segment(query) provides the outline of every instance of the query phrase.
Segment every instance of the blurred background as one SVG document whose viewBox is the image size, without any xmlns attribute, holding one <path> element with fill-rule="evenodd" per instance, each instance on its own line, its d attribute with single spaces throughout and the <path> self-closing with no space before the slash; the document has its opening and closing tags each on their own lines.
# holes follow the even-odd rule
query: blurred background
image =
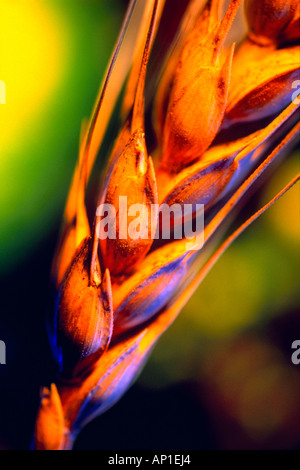
<svg viewBox="0 0 300 470">
<path fill-rule="evenodd" d="M 300 367 L 291 363 L 292 342 L 300 337 L 299 293 L 300 231 L 300 197 L 298 185 L 280 200 L 229 249 L 208 276 L 173 325 L 159 341 L 139 379 L 115 407 L 88 425 L 77 439 L 76 449 L 300 449 Z M 47 384 L 55 369 L 48 344 L 45 324 L 49 306 L 49 272 L 68 188 L 77 156 L 80 128 L 83 117 L 89 116 L 124 14 L 126 0 L 0 0 L 0 79 L 6 83 L 6 105 L 0 105 L 0 231 L 1 235 L 0 254 L 0 340 L 5 341 L 7 350 L 7 365 L 0 365 L 0 449 L 28 449 L 30 442 L 41 385 Z M 245 213 L 267 202 L 299 169 L 298 153 L 294 151 L 271 180 L 244 209 Z"/>
</svg>

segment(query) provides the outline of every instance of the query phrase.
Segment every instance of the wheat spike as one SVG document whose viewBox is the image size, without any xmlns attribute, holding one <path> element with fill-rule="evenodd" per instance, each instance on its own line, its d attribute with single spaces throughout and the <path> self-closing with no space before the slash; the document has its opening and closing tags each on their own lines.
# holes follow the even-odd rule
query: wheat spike
<svg viewBox="0 0 300 470">
<path fill-rule="evenodd" d="M 131 2 L 102 88 L 89 124 L 84 126 L 78 160 L 65 211 L 62 233 L 53 264 L 52 278 L 57 294 L 51 341 L 59 366 L 57 381 L 48 389 L 43 389 L 35 430 L 35 449 L 70 449 L 78 433 L 84 425 L 114 404 L 134 381 L 155 343 L 173 321 L 206 274 L 223 252 L 242 231 L 299 180 L 299 175 L 268 204 L 245 222 L 218 247 L 223 225 L 243 196 L 272 162 L 286 155 L 299 136 L 299 127 L 296 123 L 300 100 L 292 85 L 299 77 L 299 36 L 295 27 L 299 13 L 296 1 L 250 0 L 245 2 L 249 30 L 239 45 L 227 44 L 226 40 L 242 0 L 231 0 L 224 16 L 220 17 L 222 0 L 191 0 L 179 24 L 177 35 L 170 40 L 167 58 L 161 56 L 155 68 L 157 76 L 150 78 L 158 84 L 155 93 L 148 85 L 148 74 L 156 54 L 151 53 L 159 47 L 160 23 L 167 1 L 153 0 L 146 1 L 136 45 L 118 84 L 115 73 L 132 16 L 143 2 L 137 0 Z M 196 219 L 196 205 L 204 205 L 204 223 L 192 249 L 184 236 L 180 239 L 163 237 L 163 219 L 158 208 L 148 217 L 149 209 L 160 204 L 190 209 L 190 217 Z M 123 86 L 126 90 L 120 113 L 121 125 L 111 149 L 106 170 L 97 199 L 99 203 L 91 207 L 86 185 L 93 174 L 93 167 L 115 104 Z M 104 214 L 98 211 L 101 203 L 113 208 L 107 219 L 114 232 L 114 237 L 98 235 Z M 133 213 L 125 214 L 122 203 L 126 199 L 129 206 L 139 205 L 148 210 L 136 220 Z M 181 228 L 184 220 L 178 218 L 171 223 L 170 234 Z M 208 242 L 215 239 L 215 250 L 212 254 Z M 153 119 L 152 126 L 148 123 L 150 115 Z M 128 237 L 131 230 L 137 236 Z M 282 3 L 289 6 L 283 11 Z"/>
</svg>

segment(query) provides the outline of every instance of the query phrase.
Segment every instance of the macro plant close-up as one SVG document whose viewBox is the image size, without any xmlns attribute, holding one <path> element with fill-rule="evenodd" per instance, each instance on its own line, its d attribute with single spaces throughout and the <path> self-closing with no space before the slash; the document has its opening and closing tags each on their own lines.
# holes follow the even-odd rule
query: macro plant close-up
<svg viewBox="0 0 300 470">
<path fill-rule="evenodd" d="M 106 449 L 300 449 L 300 409 L 299 224 L 300 4 L 298 0 L 100 0 L 58 0 L 15 2 L 0 0 L 1 160 L 3 187 L 1 202 L 3 237 L 1 252 L 1 361 L 0 448 L 41 450 Z"/>
</svg>

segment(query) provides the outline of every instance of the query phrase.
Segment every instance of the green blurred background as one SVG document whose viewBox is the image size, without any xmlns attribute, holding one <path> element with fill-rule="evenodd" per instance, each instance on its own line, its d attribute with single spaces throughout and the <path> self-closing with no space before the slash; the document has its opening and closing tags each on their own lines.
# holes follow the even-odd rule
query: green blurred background
<svg viewBox="0 0 300 470">
<path fill-rule="evenodd" d="M 1 134 L 0 149 L 1 195 L 0 203 L 1 225 L 1 237 L 0 268 L 2 272 L 27 257 L 49 230 L 49 225 L 54 224 L 61 213 L 78 153 L 79 137 L 82 119 L 90 114 L 121 23 L 122 8 L 119 1 L 77 0 L 29 0 L 29 2 L 1 0 L 0 35 L 0 77 L 6 84 L 6 104 L 0 107 L 0 128 Z"/>
<path fill-rule="evenodd" d="M 78 441 L 77 448 L 115 448 L 110 439 L 116 425 L 121 436 L 125 422 L 132 420 L 131 442 L 114 436 L 116 448 L 121 448 L 122 442 L 130 448 L 244 448 L 298 448 L 300 444 L 300 423 L 294 417 L 299 415 L 300 367 L 291 363 L 291 342 L 300 338 L 299 303 L 299 275 L 300 197 L 298 185 L 280 200 L 229 249 L 207 277 L 174 324 L 158 343 L 137 384 L 115 408 L 88 426 Z M 0 445 L 4 448 L 25 448 L 29 439 L 38 399 L 38 385 L 46 381 L 52 365 L 44 329 L 49 269 L 68 188 L 77 156 L 80 130 L 82 119 L 89 116 L 120 26 L 126 3 L 116 0 L 36 0 L 20 1 L 0 0 L 0 80 L 5 81 L 7 89 L 6 105 L 0 105 L 0 163 L 1 185 L 0 197 L 1 233 L 0 260 L 1 288 L 1 313 L 0 336 L 7 344 L 9 359 L 6 368 L 1 367 L 1 416 Z M 299 169 L 299 156 L 295 151 L 254 200 L 251 208 L 259 207 L 270 199 Z M 101 437 L 103 422 L 108 429 L 106 440 Z M 133 431 L 136 420 L 140 420 L 139 436 Z M 140 428 L 144 426 L 149 430 L 145 436 Z M 26 354 L 26 365 L 19 363 Z"/>
</svg>

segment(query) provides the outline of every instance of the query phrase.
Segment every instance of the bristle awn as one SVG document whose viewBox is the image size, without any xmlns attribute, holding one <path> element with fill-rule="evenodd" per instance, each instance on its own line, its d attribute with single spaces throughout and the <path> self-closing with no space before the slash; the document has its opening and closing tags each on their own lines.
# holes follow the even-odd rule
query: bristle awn
<svg viewBox="0 0 300 470">
<path fill-rule="evenodd" d="M 155 0 L 148 32 L 147 35 L 139 73 L 134 101 L 134 102 L 131 131 L 133 132 L 137 129 L 144 129 L 144 115 L 145 93 L 145 85 L 147 65 L 148 63 L 151 45 L 153 38 L 154 29 L 157 17 L 157 11 L 159 3 L 159 0 Z"/>
<path fill-rule="evenodd" d="M 52 267 L 52 276 L 54 284 L 58 287 L 72 258 L 72 254 L 85 236 L 89 236 L 90 232 L 84 201 L 84 192 L 86 183 L 98 152 L 101 140 L 108 123 L 117 98 L 123 84 L 120 78 L 123 74 L 124 80 L 130 66 L 128 63 L 122 71 L 118 70 L 118 75 L 113 82 L 113 73 L 118 55 L 124 40 L 131 18 L 136 6 L 137 0 L 132 0 L 127 11 L 107 73 L 89 125 L 85 123 L 81 131 L 80 142 L 79 161 L 76 166 L 67 201 L 64 216 L 64 221 L 61 238 Z M 98 117 L 101 109 L 101 117 Z"/>
<path fill-rule="evenodd" d="M 150 30 L 153 37 L 155 36 L 159 23 L 164 6 L 166 0 L 160 0 L 157 2 L 154 0 L 150 0 L 146 5 L 144 16 L 139 32 L 134 55 L 134 59 L 126 86 L 126 90 L 122 106 L 122 116 L 126 120 L 132 109 L 136 93 L 137 83 L 139 79 L 142 59 L 144 55 L 145 46 Z M 151 25 L 151 21 L 153 21 L 153 13 L 156 9 L 155 18 L 155 24 Z"/>
<path fill-rule="evenodd" d="M 136 58 L 137 62 L 135 62 L 129 78 L 130 83 L 125 95 L 130 94 L 130 107 L 124 104 L 123 113 L 126 117 L 125 123 L 122 128 L 117 138 L 110 157 L 104 181 L 100 193 L 100 197 L 98 204 L 104 203 L 108 183 L 114 168 L 124 148 L 128 142 L 133 132 L 137 129 L 144 129 L 144 97 L 146 72 L 152 41 L 158 21 L 158 12 L 161 11 L 162 5 L 160 1 L 155 1 L 150 12 L 151 15 L 149 27 L 139 40 L 139 49 L 142 49 L 142 55 L 139 50 Z M 147 14 L 144 23 L 148 24 L 149 11 L 146 11 Z"/>
<path fill-rule="evenodd" d="M 63 222 L 60 241 L 58 245 L 52 266 L 51 273 L 52 279 L 55 285 L 59 287 L 68 267 L 72 261 L 73 255 L 83 239 L 90 236 L 90 228 L 85 203 L 85 193 L 87 177 L 87 158 L 81 147 L 79 155 L 79 160 L 76 167 L 64 214 Z M 86 122 L 82 125 L 81 140 L 86 128 Z"/>
<path fill-rule="evenodd" d="M 131 123 L 131 132 L 124 148 L 118 159 L 113 158 L 115 164 L 106 183 L 104 203 L 112 205 L 119 216 L 115 217 L 114 224 L 116 235 L 113 239 L 102 238 L 100 242 L 101 250 L 104 261 L 113 276 L 127 273 L 131 271 L 136 263 L 146 255 L 152 244 L 152 239 L 148 235 L 150 229 L 147 217 L 148 211 L 157 201 L 157 194 L 156 181 L 151 160 L 148 156 L 145 138 L 144 121 L 144 97 L 146 72 L 159 2 L 156 0 L 154 4 L 152 14 L 141 63 L 133 107 Z M 125 229 L 127 234 L 133 222 L 132 215 L 127 215 L 121 205 L 125 197 L 128 207 L 143 203 L 147 208 L 147 214 L 143 214 L 143 223 L 144 231 L 135 237 L 122 236 Z M 96 253 L 96 247 L 99 243 L 95 243 L 93 259 Z M 100 222 L 99 217 L 96 222 L 98 227 Z M 118 263 L 114 262 L 118 258 Z M 104 199 L 102 195 L 100 200 Z"/>
<path fill-rule="evenodd" d="M 238 162 L 241 162 L 254 152 L 257 148 L 266 142 L 267 143 L 271 138 L 293 115 L 297 113 L 297 105 L 292 103 L 285 109 L 264 128 L 256 131 L 249 135 L 221 144 L 210 147 L 204 154 L 200 160 L 206 163 L 219 160 L 221 158 L 234 156 Z"/>
<path fill-rule="evenodd" d="M 240 5 L 242 0 L 231 0 L 227 10 L 218 30 L 216 35 L 215 42 L 216 47 L 215 51 L 215 55 L 216 57 L 219 53 L 229 32 L 229 31 L 236 16 L 237 11 Z"/>
<path fill-rule="evenodd" d="M 238 203 L 242 197 L 249 189 L 267 168 L 268 166 L 298 138 L 298 134 L 300 130 L 300 123 L 295 126 L 277 146 L 271 153 L 246 180 L 236 191 L 226 204 L 222 207 L 218 213 L 207 226 L 205 229 L 205 242 L 207 242 L 215 232 L 222 222 Z"/>
<path fill-rule="evenodd" d="M 199 272 L 192 282 L 186 290 L 182 295 L 182 299 L 181 301 L 184 306 L 188 301 L 202 281 L 213 267 L 222 255 L 237 238 L 257 219 L 288 191 L 300 180 L 300 173 L 295 177 L 275 196 L 272 199 L 253 215 L 247 219 L 244 223 L 231 234 L 213 254 L 200 270 Z"/>
<path fill-rule="evenodd" d="M 227 238 L 214 254 L 210 257 L 190 283 L 186 287 L 165 310 L 152 325 L 147 328 L 143 341 L 149 343 L 149 336 L 155 341 L 170 325 L 176 318 L 182 309 L 184 307 L 195 292 L 205 277 L 215 264 L 224 252 L 241 234 L 245 230 L 280 198 L 296 184 L 300 179 L 300 174 L 299 174 L 291 181 L 270 201 L 239 227 L 231 236 Z"/>
<path fill-rule="evenodd" d="M 127 74 L 131 65 L 130 55 L 133 55 L 135 44 L 134 38 L 127 34 L 130 25 L 130 21 L 136 8 L 138 0 L 131 0 L 110 62 L 99 96 L 96 103 L 85 140 L 85 151 L 88 155 L 88 177 L 92 168 L 98 152 L 101 142 L 110 119 L 111 115 Z M 117 60 L 122 46 L 127 49 L 127 62 Z"/>
</svg>

